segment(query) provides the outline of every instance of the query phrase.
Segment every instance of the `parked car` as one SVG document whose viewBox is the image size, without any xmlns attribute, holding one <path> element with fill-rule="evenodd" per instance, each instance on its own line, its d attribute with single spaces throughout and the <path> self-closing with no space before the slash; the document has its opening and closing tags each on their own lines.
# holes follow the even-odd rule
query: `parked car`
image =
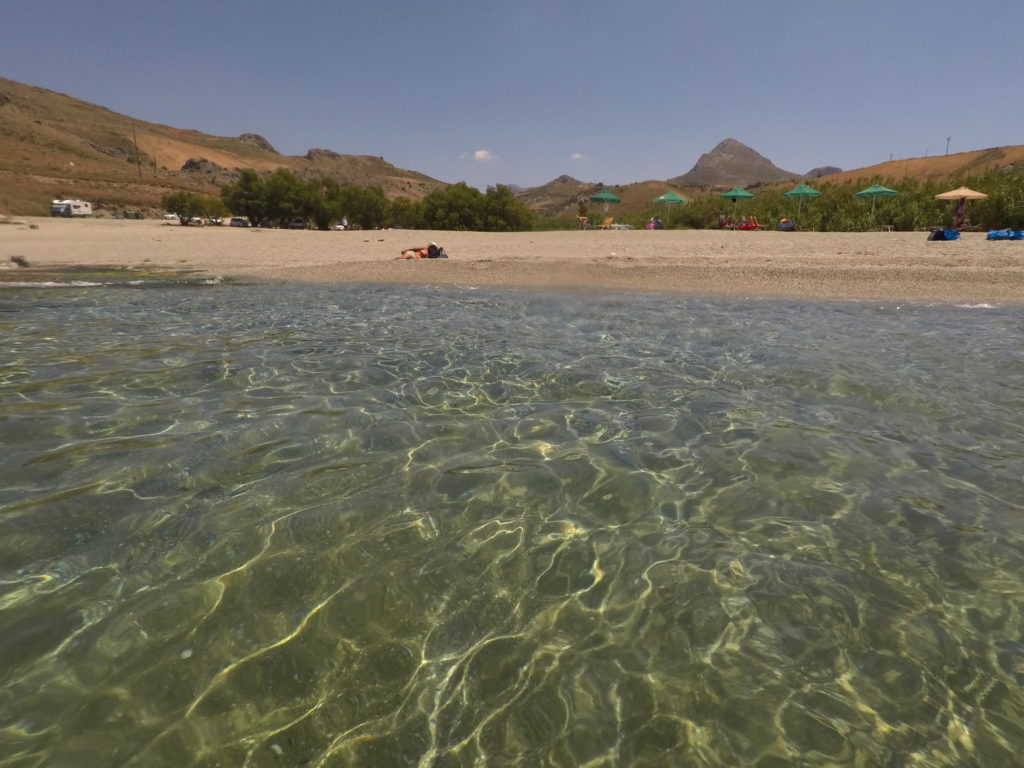
<svg viewBox="0 0 1024 768">
<path fill-rule="evenodd" d="M 247 218 L 241 217 L 232 217 L 229 222 L 229 226 L 236 227 L 249 227 L 250 224 Z"/>
<path fill-rule="evenodd" d="M 308 223 L 304 220 L 299 220 L 297 219 L 290 222 L 288 226 L 289 229 L 298 230 L 303 230 L 308 228 Z"/>
</svg>

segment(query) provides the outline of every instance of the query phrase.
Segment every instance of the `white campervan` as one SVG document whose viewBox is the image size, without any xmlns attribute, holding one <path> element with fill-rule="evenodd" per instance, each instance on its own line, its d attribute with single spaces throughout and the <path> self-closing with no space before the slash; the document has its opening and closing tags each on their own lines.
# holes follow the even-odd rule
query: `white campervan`
<svg viewBox="0 0 1024 768">
<path fill-rule="evenodd" d="M 80 200 L 52 200 L 50 211 L 51 216 L 74 217 L 92 216 L 93 212 L 91 203 Z"/>
</svg>

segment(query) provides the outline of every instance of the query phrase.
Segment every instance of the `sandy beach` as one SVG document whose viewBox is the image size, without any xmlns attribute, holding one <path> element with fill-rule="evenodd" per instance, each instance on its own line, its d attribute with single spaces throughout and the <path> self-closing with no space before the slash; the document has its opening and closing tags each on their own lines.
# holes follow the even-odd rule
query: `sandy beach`
<svg viewBox="0 0 1024 768">
<path fill-rule="evenodd" d="M 662 292 L 708 296 L 842 300 L 871 300 L 963 304 L 1024 305 L 1024 242 L 985 240 L 985 233 L 965 233 L 958 242 L 927 242 L 927 233 L 801 233 L 717 231 L 601 231 L 498 234 L 401 230 L 326 232 L 220 227 L 186 227 L 162 221 L 78 220 L 18 217 L 0 226 L 0 262 L 3 279 L 33 280 L 34 274 L 74 267 L 122 267 L 148 272 L 163 270 L 193 271 L 238 281 L 344 283 L 363 282 L 574 290 Z M 450 256 L 447 260 L 394 260 L 402 249 L 432 242 L 439 242 Z M 29 268 L 15 267 L 11 256 L 27 260 Z"/>
</svg>

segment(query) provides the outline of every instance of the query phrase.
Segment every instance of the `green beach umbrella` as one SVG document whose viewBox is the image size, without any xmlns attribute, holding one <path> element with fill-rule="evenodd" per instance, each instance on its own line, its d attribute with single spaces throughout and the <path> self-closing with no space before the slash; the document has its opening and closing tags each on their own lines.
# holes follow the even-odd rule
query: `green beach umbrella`
<svg viewBox="0 0 1024 768">
<path fill-rule="evenodd" d="M 898 191 L 876 184 L 857 192 L 852 196 L 860 198 L 870 198 L 872 201 L 872 216 L 874 215 L 875 199 L 882 197 L 889 197 L 898 195 Z"/>
<path fill-rule="evenodd" d="M 653 199 L 652 202 L 656 204 L 664 204 L 668 206 L 684 204 L 688 203 L 687 199 L 680 196 L 674 192 L 669 191 Z M 666 212 L 666 218 L 669 216 Z"/>
<path fill-rule="evenodd" d="M 591 202 L 599 202 L 603 204 L 603 210 L 607 212 L 609 203 L 617 203 L 621 202 L 620 198 L 618 197 L 608 189 L 603 189 L 590 197 Z"/>
<path fill-rule="evenodd" d="M 671 191 L 653 199 L 652 202 L 659 204 L 685 204 L 689 201 L 675 193 Z"/>
<path fill-rule="evenodd" d="M 807 184 L 802 183 L 782 195 L 785 197 L 797 198 L 814 197 L 820 196 L 820 192 L 808 186 Z"/>
<path fill-rule="evenodd" d="M 878 184 L 876 184 L 857 192 L 853 196 L 860 198 L 869 198 L 874 199 L 881 197 L 894 196 L 899 193 L 895 190 L 891 189 Z"/>
<path fill-rule="evenodd" d="M 740 199 L 753 199 L 754 195 L 746 190 L 736 187 L 722 194 L 721 197 L 727 199 L 731 199 L 734 203 Z"/>
<path fill-rule="evenodd" d="M 800 211 L 803 199 L 820 196 L 820 192 L 802 183 L 782 195 L 785 197 L 796 198 L 798 202 L 798 209 L 796 221 L 799 222 Z"/>
<path fill-rule="evenodd" d="M 736 187 L 722 194 L 721 197 L 732 201 L 734 206 L 739 199 L 750 199 L 755 198 L 753 194 L 743 189 Z M 720 226 L 721 222 L 722 217 L 720 217 Z M 730 222 L 726 222 L 728 225 Z"/>
</svg>

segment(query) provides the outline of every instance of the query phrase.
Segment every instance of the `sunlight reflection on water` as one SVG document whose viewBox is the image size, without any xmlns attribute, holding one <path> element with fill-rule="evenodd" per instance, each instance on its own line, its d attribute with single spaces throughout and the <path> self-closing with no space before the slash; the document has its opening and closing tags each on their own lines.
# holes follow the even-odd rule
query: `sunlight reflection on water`
<svg viewBox="0 0 1024 768">
<path fill-rule="evenodd" d="M 0 435 L 5 453 L 0 478 L 0 765 L 678 765 L 682 766 L 1009 765 L 1024 738 L 1021 640 L 1024 365 L 1021 310 L 723 301 L 637 296 L 539 296 L 415 288 L 223 286 L 164 290 L 6 290 L 0 293 Z"/>
</svg>

